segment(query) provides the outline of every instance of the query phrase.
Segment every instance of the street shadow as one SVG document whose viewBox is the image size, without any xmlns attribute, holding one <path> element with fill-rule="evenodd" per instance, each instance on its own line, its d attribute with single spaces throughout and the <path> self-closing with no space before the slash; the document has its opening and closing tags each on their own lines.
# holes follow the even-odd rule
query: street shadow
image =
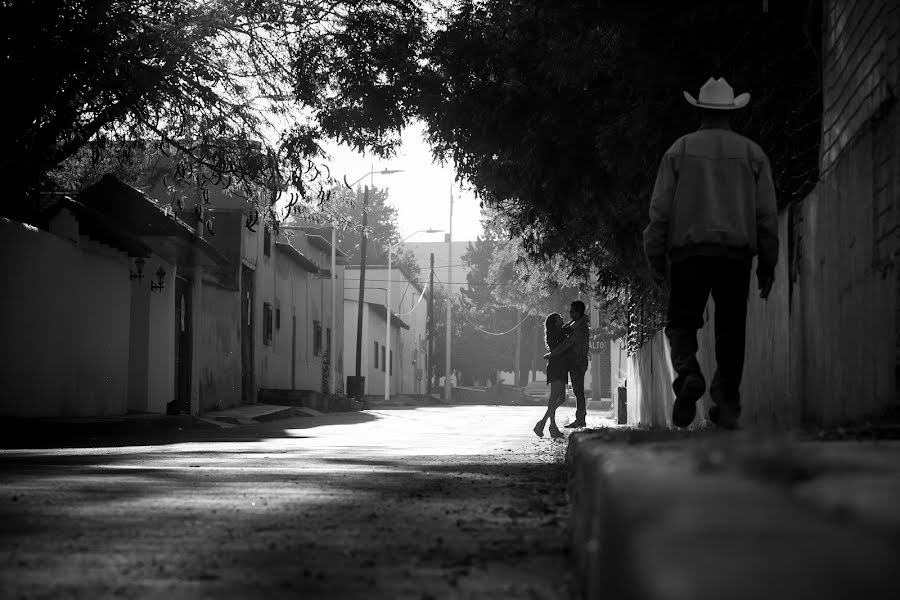
<svg viewBox="0 0 900 600">
<path fill-rule="evenodd" d="M 371 422 L 380 418 L 377 414 L 362 412 L 344 412 L 340 413 L 325 413 L 319 416 L 292 417 L 285 419 L 223 428 L 194 417 L 161 417 L 143 420 L 111 419 L 61 421 L 34 419 L 5 419 L 0 422 L 0 449 L 10 450 L 17 449 L 111 448 L 116 447 L 173 445 L 194 442 L 254 442 L 275 438 L 296 438 L 309 437 L 295 432 L 325 426 Z"/>
<path fill-rule="evenodd" d="M 72 465 L 62 460 L 48 473 L 45 462 L 4 474 L 0 480 L 32 483 L 21 498 L 0 497 L 0 539 L 13 544 L 28 540 L 31 547 L 127 548 L 137 534 L 163 545 L 126 559 L 132 574 L 122 588 L 140 596 L 142 582 L 158 576 L 148 554 L 177 550 L 178 561 L 167 572 L 168 581 L 202 581 L 205 596 L 256 596 L 264 585 L 267 597 L 420 597 L 417 587 L 427 581 L 436 597 L 462 597 L 475 589 L 489 597 L 492 585 L 510 586 L 497 576 L 515 569 L 514 581 L 533 576 L 528 586 L 548 585 L 566 595 L 566 471 L 562 463 L 498 456 L 422 456 L 392 459 L 381 457 L 351 459 L 318 456 L 315 460 L 329 468 L 288 471 L 304 454 L 294 451 L 280 458 L 270 447 L 265 468 L 254 468 L 253 458 L 240 458 L 247 450 L 235 450 L 230 467 L 207 469 L 204 461 L 221 457 L 215 450 L 192 453 L 181 468 L 124 463 L 141 459 L 140 453 L 93 457 L 92 465 Z M 194 500 L 179 510 L 171 501 L 189 497 Z M 392 586 L 372 596 L 375 582 Z M 45 489 L 59 489 L 48 503 Z"/>
</svg>

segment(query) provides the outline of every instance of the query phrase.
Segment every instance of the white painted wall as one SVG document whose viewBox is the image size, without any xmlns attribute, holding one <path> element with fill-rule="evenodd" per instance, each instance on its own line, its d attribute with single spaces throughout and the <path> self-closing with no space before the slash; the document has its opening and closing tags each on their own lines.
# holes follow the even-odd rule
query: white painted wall
<svg viewBox="0 0 900 600">
<path fill-rule="evenodd" d="M 131 320 L 130 301 L 129 263 L 124 255 L 76 235 L 66 238 L 6 219 L 0 219 L 0 279 L 5 283 L 0 299 L 0 378 L 5 388 L 0 397 L 0 415 L 22 417 L 123 415 L 127 409 L 129 338 Z"/>
</svg>

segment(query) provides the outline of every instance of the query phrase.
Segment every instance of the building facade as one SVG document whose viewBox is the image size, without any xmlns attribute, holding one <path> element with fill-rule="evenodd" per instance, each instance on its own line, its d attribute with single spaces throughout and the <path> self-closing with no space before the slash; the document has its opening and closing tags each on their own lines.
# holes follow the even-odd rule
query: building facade
<svg viewBox="0 0 900 600">
<path fill-rule="evenodd" d="M 390 378 L 390 394 L 421 394 L 426 392 L 425 369 L 427 354 L 427 321 L 428 299 L 426 288 L 401 266 L 391 269 L 391 343 L 387 349 L 387 295 L 388 271 L 385 265 L 366 266 L 361 343 L 361 374 L 366 377 L 365 393 L 371 395 L 384 395 L 385 381 Z M 355 375 L 356 324 L 359 314 L 360 269 L 358 265 L 348 265 L 344 273 L 344 320 L 351 325 L 346 328 L 345 341 L 344 370 L 347 375 Z"/>
<path fill-rule="evenodd" d="M 337 391 L 342 389 L 343 304 L 343 253 L 337 252 L 338 269 L 330 270 L 331 245 L 324 238 L 301 231 L 277 235 L 266 225 L 252 226 L 245 199 L 218 192 L 208 206 L 184 205 L 175 210 L 163 190 L 150 188 L 162 202 L 108 175 L 73 198 L 59 194 L 46 199 L 43 221 L 36 226 L 0 218 L 0 276 L 10 283 L 0 295 L 2 346 L 0 373 L 6 391 L 0 398 L 0 417 L 74 417 L 122 415 L 128 413 L 199 413 L 256 401 L 259 389 L 329 389 L 330 357 L 334 353 Z M 333 294 L 338 311 L 331 311 Z"/>
</svg>

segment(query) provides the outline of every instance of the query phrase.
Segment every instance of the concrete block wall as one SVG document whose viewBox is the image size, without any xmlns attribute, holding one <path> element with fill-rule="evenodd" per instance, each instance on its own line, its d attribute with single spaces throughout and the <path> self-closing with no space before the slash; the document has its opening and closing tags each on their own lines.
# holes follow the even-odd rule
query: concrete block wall
<svg viewBox="0 0 900 600">
<path fill-rule="evenodd" d="M 768 301 L 760 301 L 752 284 L 748 308 L 747 349 L 742 390 L 745 425 L 782 428 L 807 421 L 827 425 L 862 421 L 898 408 L 898 377 L 900 373 L 900 137 L 900 113 L 896 100 L 900 71 L 900 4 L 894 0 L 846 1 L 831 0 L 824 6 L 823 41 L 823 128 L 819 184 L 804 201 L 783 210 L 779 217 L 780 254 L 775 286 Z M 673 399 L 667 343 L 660 332 L 629 359 L 629 421 L 636 424 L 667 425 Z M 714 371 L 714 304 L 710 299 L 707 322 L 698 334 L 701 364 L 709 378 Z"/>
</svg>

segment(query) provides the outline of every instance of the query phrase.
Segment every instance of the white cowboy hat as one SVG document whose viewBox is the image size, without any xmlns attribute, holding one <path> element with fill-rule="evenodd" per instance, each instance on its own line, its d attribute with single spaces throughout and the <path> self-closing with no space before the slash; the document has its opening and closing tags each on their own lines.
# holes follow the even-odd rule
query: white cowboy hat
<svg viewBox="0 0 900 600">
<path fill-rule="evenodd" d="M 700 89 L 698 99 L 695 99 L 692 95 L 685 91 L 683 93 L 685 98 L 690 104 L 699 108 L 718 110 L 733 110 L 741 108 L 745 106 L 749 103 L 750 97 L 750 93 L 743 93 L 735 98 L 733 90 L 724 78 L 715 79 L 710 77 L 706 83 Z"/>
</svg>

